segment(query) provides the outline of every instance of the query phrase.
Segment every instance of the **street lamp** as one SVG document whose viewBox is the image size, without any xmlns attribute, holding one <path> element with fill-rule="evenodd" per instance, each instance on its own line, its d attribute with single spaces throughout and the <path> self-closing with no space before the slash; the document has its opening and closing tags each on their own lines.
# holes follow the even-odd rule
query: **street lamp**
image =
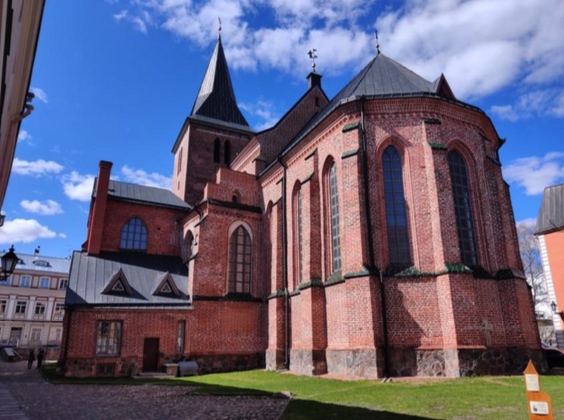
<svg viewBox="0 0 564 420">
<path fill-rule="evenodd" d="M 564 320 L 564 311 L 558 311 L 558 309 L 557 305 L 553 300 L 551 304 L 551 306 L 550 304 L 553 313 L 556 314 L 557 314 L 562 318 L 560 319 Z"/>
<path fill-rule="evenodd" d="M 14 252 L 13 244 L 8 252 L 4 254 L 1 258 L 1 266 L 2 274 L 0 275 L 0 279 L 3 281 L 7 279 L 14 271 L 19 260 L 18 256 Z"/>
</svg>

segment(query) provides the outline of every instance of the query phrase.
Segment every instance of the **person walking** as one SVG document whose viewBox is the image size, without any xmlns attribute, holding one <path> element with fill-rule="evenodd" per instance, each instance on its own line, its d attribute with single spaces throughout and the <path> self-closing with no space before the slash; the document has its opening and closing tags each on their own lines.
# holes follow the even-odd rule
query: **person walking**
<svg viewBox="0 0 564 420">
<path fill-rule="evenodd" d="M 35 361 L 35 353 L 33 349 L 30 350 L 28 357 L 28 369 L 31 369 L 34 361 Z"/>
<path fill-rule="evenodd" d="M 44 352 L 43 348 L 40 348 L 37 355 L 37 369 L 41 369 L 42 365 L 42 363 L 44 356 Z"/>
</svg>

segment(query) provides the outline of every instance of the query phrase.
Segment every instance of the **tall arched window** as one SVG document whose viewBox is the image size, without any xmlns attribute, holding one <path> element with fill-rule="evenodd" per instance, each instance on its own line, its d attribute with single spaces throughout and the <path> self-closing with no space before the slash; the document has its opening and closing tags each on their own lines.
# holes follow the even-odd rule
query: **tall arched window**
<svg viewBox="0 0 564 420">
<path fill-rule="evenodd" d="M 293 196 L 294 200 L 293 206 L 294 234 L 294 282 L 294 286 L 297 287 L 299 283 L 303 282 L 303 222 L 302 199 L 301 185 L 297 185 Z"/>
<path fill-rule="evenodd" d="M 224 146 L 224 163 L 225 165 L 229 165 L 231 160 L 231 146 L 230 141 L 226 140 Z"/>
<path fill-rule="evenodd" d="M 389 261 L 391 264 L 398 263 L 411 263 L 405 200 L 403 186 L 402 161 L 398 152 L 393 146 L 389 146 L 385 150 L 382 158 L 383 162 L 384 184 L 384 197 L 386 212 L 387 238 L 388 239 Z"/>
<path fill-rule="evenodd" d="M 233 232 L 229 240 L 229 278 L 228 291 L 231 293 L 245 293 L 249 294 L 251 290 L 251 239 L 249 234 L 243 226 L 239 226 Z"/>
<path fill-rule="evenodd" d="M 332 261 L 332 271 L 335 272 L 341 269 L 340 233 L 339 226 L 339 204 L 337 182 L 336 164 L 334 162 L 329 169 L 329 185 L 330 213 L 331 239 Z"/>
<path fill-rule="evenodd" d="M 220 163 L 221 161 L 221 156 L 220 158 L 221 150 L 221 143 L 219 138 L 216 138 L 214 142 L 214 162 L 216 163 Z"/>
<path fill-rule="evenodd" d="M 183 148 L 181 147 L 178 155 L 177 166 L 177 174 L 179 174 L 181 170 L 182 166 L 182 162 Z"/>
<path fill-rule="evenodd" d="M 448 161 L 451 180 L 458 235 L 462 264 L 463 263 L 469 266 L 474 266 L 478 264 L 474 230 L 472 216 L 471 201 L 465 162 L 462 156 L 456 151 L 452 151 L 448 153 Z"/>
<path fill-rule="evenodd" d="M 147 229 L 144 223 L 141 219 L 137 218 L 131 218 L 123 227 L 121 233 L 120 249 L 127 250 L 136 250 L 143 251 L 147 249 Z"/>
</svg>

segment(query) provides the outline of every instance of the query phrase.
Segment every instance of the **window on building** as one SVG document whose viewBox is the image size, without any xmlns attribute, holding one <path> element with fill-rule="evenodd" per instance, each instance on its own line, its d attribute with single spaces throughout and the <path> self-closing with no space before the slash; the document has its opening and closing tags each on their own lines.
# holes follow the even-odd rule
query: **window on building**
<svg viewBox="0 0 564 420">
<path fill-rule="evenodd" d="M 133 218 L 126 223 L 122 229 L 121 236 L 120 248 L 124 250 L 135 250 L 142 251 L 146 250 L 147 246 L 147 229 L 144 223 L 141 219 L 137 218 Z"/>
<path fill-rule="evenodd" d="M 55 339 L 56 341 L 60 341 L 62 337 L 62 330 L 61 328 L 57 328 L 55 331 Z"/>
<path fill-rule="evenodd" d="M 221 161 L 221 143 L 219 138 L 216 138 L 214 142 L 214 162 L 216 163 L 220 163 Z"/>
<path fill-rule="evenodd" d="M 389 255 L 390 263 L 411 263 L 405 201 L 403 185 L 402 164 L 401 158 L 397 150 L 392 146 L 386 148 L 383 154 L 384 192 L 384 197 L 386 213 L 387 234 Z"/>
<path fill-rule="evenodd" d="M 64 303 L 55 303 L 54 311 L 54 315 L 63 315 L 64 313 Z"/>
<path fill-rule="evenodd" d="M 1 300 L 0 301 L 0 314 L 4 314 L 6 313 L 7 305 L 7 300 L 3 299 Z"/>
<path fill-rule="evenodd" d="M 50 283 L 51 279 L 48 277 L 41 277 L 39 283 L 39 287 L 42 288 L 50 288 Z"/>
<path fill-rule="evenodd" d="M 461 258 L 461 262 L 468 266 L 474 266 L 478 264 L 475 237 L 473 225 L 470 192 L 465 162 L 462 156 L 456 151 L 452 151 L 448 153 L 448 161 L 452 187 L 452 192 L 453 196 Z"/>
<path fill-rule="evenodd" d="M 225 165 L 229 165 L 231 161 L 231 146 L 230 141 L 226 140 L 224 146 L 224 163 Z"/>
<path fill-rule="evenodd" d="M 178 155 L 177 164 L 177 174 L 179 174 L 181 170 L 182 166 L 182 162 L 183 148 L 181 147 Z"/>
<path fill-rule="evenodd" d="M 122 329 L 122 321 L 100 321 L 98 324 L 96 342 L 96 356 L 118 356 L 120 352 Z"/>
<path fill-rule="evenodd" d="M 12 277 L 10 276 L 5 279 L 0 279 L 0 286 L 10 286 L 12 281 Z"/>
<path fill-rule="evenodd" d="M 250 293 L 251 275 L 251 240 L 248 232 L 243 226 L 239 226 L 231 235 L 229 245 L 229 293 Z"/>
<path fill-rule="evenodd" d="M 178 354 L 182 354 L 184 353 L 185 343 L 185 321 L 178 321 L 177 328 L 177 352 Z"/>
<path fill-rule="evenodd" d="M 20 315 L 25 315 L 27 308 L 27 301 L 16 301 L 15 314 Z"/>
<path fill-rule="evenodd" d="M 295 192 L 294 197 L 294 259 L 295 263 L 294 276 L 294 286 L 297 287 L 299 283 L 303 282 L 303 226 L 302 195 L 301 186 L 298 186 Z"/>
<path fill-rule="evenodd" d="M 20 282 L 19 286 L 22 287 L 31 287 L 31 276 L 24 275 L 20 277 Z"/>
<path fill-rule="evenodd" d="M 59 282 L 58 288 L 61 289 L 67 289 L 68 287 L 68 279 L 60 279 Z"/>
<path fill-rule="evenodd" d="M 337 183 L 336 163 L 333 163 L 330 168 L 329 173 L 329 188 L 330 210 L 331 241 L 332 259 L 332 271 L 335 272 L 341 269 L 340 233 L 339 226 L 339 203 Z"/>
<path fill-rule="evenodd" d="M 44 303 L 40 302 L 37 302 L 35 306 L 35 315 L 44 315 L 46 307 Z"/>
<path fill-rule="evenodd" d="M 30 337 L 30 341 L 35 342 L 39 342 L 41 339 L 41 333 L 43 331 L 39 328 L 32 328 L 31 330 Z"/>
</svg>

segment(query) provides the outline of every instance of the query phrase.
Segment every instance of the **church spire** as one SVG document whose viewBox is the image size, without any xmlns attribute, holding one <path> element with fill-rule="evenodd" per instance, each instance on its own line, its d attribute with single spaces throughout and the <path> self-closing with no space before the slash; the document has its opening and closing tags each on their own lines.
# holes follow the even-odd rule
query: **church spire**
<svg viewBox="0 0 564 420">
<path fill-rule="evenodd" d="M 214 50 L 191 113 L 190 117 L 204 117 L 244 126 L 249 126 L 237 105 L 223 48 L 220 33 Z"/>
</svg>

